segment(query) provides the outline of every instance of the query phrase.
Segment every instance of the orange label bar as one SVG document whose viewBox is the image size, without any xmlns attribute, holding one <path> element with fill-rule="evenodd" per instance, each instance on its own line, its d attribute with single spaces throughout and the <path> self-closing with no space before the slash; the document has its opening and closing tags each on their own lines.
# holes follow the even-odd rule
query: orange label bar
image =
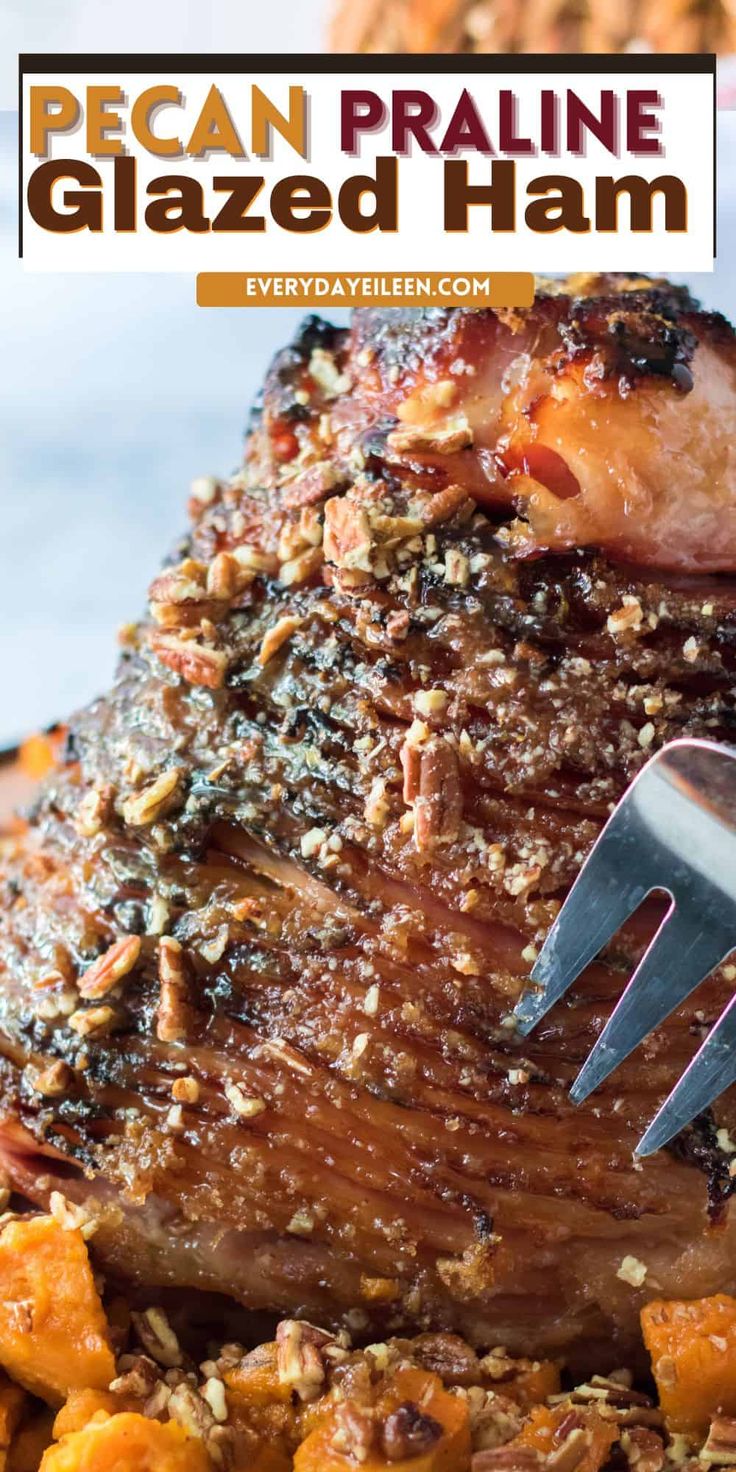
<svg viewBox="0 0 736 1472">
<path fill-rule="evenodd" d="M 440 272 L 328 272 L 310 275 L 299 273 L 198 273 L 196 283 L 196 303 L 203 307 L 291 306 L 303 308 L 370 306 L 425 306 L 519 308 L 531 306 L 534 298 L 534 275 L 526 272 L 479 272 L 458 273 Z"/>
</svg>

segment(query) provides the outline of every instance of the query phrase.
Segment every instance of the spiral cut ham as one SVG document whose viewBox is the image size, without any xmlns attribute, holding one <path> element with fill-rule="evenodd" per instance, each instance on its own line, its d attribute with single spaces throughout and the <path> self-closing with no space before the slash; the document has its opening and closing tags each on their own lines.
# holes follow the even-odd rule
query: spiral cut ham
<svg viewBox="0 0 736 1472">
<path fill-rule="evenodd" d="M 300 1313 L 367 1337 L 412 1328 L 459 1329 L 473 1342 L 605 1368 L 637 1354 L 639 1306 L 649 1297 L 686 1298 L 736 1289 L 736 1237 L 729 1201 L 736 1121 L 731 1094 L 656 1157 L 635 1164 L 634 1143 L 732 990 L 734 970 L 726 964 L 579 1110 L 566 1092 L 657 918 L 657 905 L 634 921 L 526 1042 L 515 1035 L 511 1014 L 545 934 L 611 806 L 651 752 L 676 735 L 733 740 L 736 613 L 736 363 L 732 328 L 665 283 L 599 278 L 542 287 L 529 312 L 358 312 L 349 331 L 311 319 L 270 369 L 240 469 L 229 482 L 194 482 L 189 531 L 153 583 L 147 617 L 127 630 L 114 689 L 71 721 L 64 758 L 42 787 L 25 832 L 6 841 L 2 864 L 0 1061 L 2 1158 L 12 1186 L 41 1205 L 57 1187 L 97 1215 L 96 1251 L 106 1270 L 126 1282 L 219 1290 L 258 1310 Z"/>
</svg>

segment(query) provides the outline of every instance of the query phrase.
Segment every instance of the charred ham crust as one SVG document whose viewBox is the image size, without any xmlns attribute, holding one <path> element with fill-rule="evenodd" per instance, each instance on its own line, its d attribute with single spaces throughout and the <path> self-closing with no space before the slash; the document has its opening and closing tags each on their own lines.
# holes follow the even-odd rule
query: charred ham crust
<svg viewBox="0 0 736 1472">
<path fill-rule="evenodd" d="M 697 312 L 697 335 L 692 318 L 697 307 L 686 288 L 664 283 L 645 283 L 638 289 L 629 289 L 630 277 L 580 278 L 577 293 L 557 289 L 552 282 L 549 293 L 539 292 L 532 309 L 497 313 L 498 319 L 518 331 L 530 321 L 540 330 L 540 341 L 558 339 L 558 365 L 581 359 L 592 360 L 600 377 L 616 377 L 625 391 L 647 377 L 667 378 L 684 393 L 693 386 L 689 370 L 699 337 L 703 336 L 733 353 L 732 328 L 720 314 Z M 453 353 L 472 352 L 477 333 L 485 333 L 494 314 L 472 309 L 460 310 L 430 308 L 394 310 L 370 309 L 361 314 L 356 335 L 359 350 L 372 350 L 387 385 L 399 369 L 402 376 L 420 372 L 426 365 L 448 360 Z"/>
</svg>

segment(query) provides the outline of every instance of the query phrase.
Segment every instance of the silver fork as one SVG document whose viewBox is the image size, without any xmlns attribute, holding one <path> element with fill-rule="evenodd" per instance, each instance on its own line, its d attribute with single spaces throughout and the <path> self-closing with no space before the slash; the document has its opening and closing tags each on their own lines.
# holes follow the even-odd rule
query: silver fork
<svg viewBox="0 0 736 1472">
<path fill-rule="evenodd" d="M 667 913 L 569 1092 L 579 1104 L 736 948 L 736 750 L 703 740 L 679 739 L 665 746 L 648 762 L 625 793 L 586 860 L 546 940 L 515 1014 L 519 1031 L 527 1036 L 649 894 L 660 891 L 671 899 Z M 635 1152 L 642 1157 L 659 1149 L 736 1080 L 736 1000 L 734 996 L 641 1139 Z"/>
</svg>

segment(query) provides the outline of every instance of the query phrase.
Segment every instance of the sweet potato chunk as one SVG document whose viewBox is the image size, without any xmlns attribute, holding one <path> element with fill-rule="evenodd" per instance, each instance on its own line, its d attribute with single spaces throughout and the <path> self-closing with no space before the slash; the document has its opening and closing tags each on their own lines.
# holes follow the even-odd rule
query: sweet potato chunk
<svg viewBox="0 0 736 1472">
<path fill-rule="evenodd" d="M 644 1341 L 650 1354 L 661 1405 L 669 1430 L 697 1438 L 706 1435 L 712 1417 L 717 1413 L 736 1416 L 736 1299 L 720 1293 L 712 1297 L 689 1301 L 654 1300 L 642 1310 L 641 1319 Z"/>
<path fill-rule="evenodd" d="M 616 1424 L 606 1421 L 594 1409 L 563 1404 L 552 1408 L 536 1406 L 518 1435 L 509 1445 L 510 1449 L 529 1448 L 537 1451 L 545 1458 L 562 1448 L 571 1432 L 583 1431 L 586 1443 L 584 1455 L 576 1464 L 576 1472 L 596 1472 L 607 1460 L 612 1446 L 618 1438 L 619 1430 Z"/>
<path fill-rule="evenodd" d="M 522 1410 L 526 1410 L 547 1400 L 549 1396 L 558 1394 L 560 1389 L 560 1372 L 558 1364 L 553 1361 L 535 1361 L 524 1359 L 508 1361 L 509 1371 L 497 1376 L 492 1373 L 489 1374 L 490 1387 L 517 1403 Z M 483 1365 L 493 1364 L 495 1356 L 489 1356 Z"/>
<path fill-rule="evenodd" d="M 104 1312 L 94 1281 L 85 1243 L 79 1230 L 63 1230 L 52 1217 L 45 1216 L 12 1221 L 0 1233 L 0 1362 L 15 1381 L 52 1404 L 60 1404 L 72 1388 L 105 1389 L 116 1373 Z"/>
<path fill-rule="evenodd" d="M 249 1458 L 243 1465 L 267 1472 L 290 1472 L 292 1452 L 300 1438 L 299 1413 L 292 1403 L 291 1387 L 280 1382 L 277 1367 L 277 1347 L 275 1342 L 263 1344 L 246 1356 L 238 1365 L 224 1374 L 231 1425 L 237 1432 Z"/>
<path fill-rule="evenodd" d="M 467 1472 L 470 1456 L 470 1437 L 467 1406 L 461 1399 L 448 1393 L 436 1375 L 420 1369 L 398 1370 L 379 1397 L 374 1408 L 375 1437 L 372 1448 L 358 1459 L 340 1450 L 339 1408 L 331 1412 L 300 1446 L 294 1460 L 294 1472 L 348 1472 L 351 1467 L 360 1467 L 361 1472 L 385 1472 L 388 1466 L 392 1472 Z M 416 1422 L 416 1414 L 438 1427 L 438 1436 L 425 1449 L 421 1449 L 421 1437 L 411 1447 L 411 1428 Z M 406 1436 L 408 1456 L 400 1456 L 401 1426 L 394 1421 L 395 1431 L 389 1459 L 384 1442 L 391 1423 L 398 1413 L 405 1418 L 408 1429 Z"/>
<path fill-rule="evenodd" d="M 124 1403 L 120 1397 L 109 1391 L 85 1389 L 72 1391 L 53 1422 L 53 1436 L 57 1441 L 74 1432 L 85 1429 L 100 1411 L 109 1416 L 128 1410 L 138 1409 L 131 1404 Z"/>
<path fill-rule="evenodd" d="M 164 1424 L 135 1413 L 126 1412 L 105 1418 L 103 1412 L 84 1429 L 69 1434 L 45 1452 L 39 1472 L 213 1472 L 213 1464 L 201 1440 L 191 1437 L 175 1422 Z"/>
</svg>

